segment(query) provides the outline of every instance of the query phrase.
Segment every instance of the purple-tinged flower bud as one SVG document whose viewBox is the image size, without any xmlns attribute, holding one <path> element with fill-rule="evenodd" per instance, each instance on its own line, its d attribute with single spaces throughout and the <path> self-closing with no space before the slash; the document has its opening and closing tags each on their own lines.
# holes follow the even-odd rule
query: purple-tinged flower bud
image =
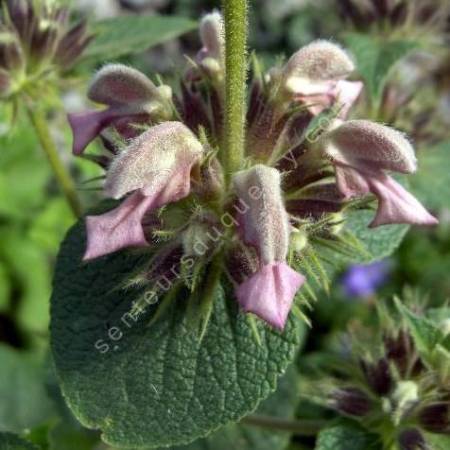
<svg viewBox="0 0 450 450">
<path fill-rule="evenodd" d="M 399 436 L 398 441 L 400 446 L 400 450 L 431 450 L 427 444 L 423 436 L 419 430 L 413 428 L 409 428 L 401 432 Z"/>
<path fill-rule="evenodd" d="M 22 39 L 26 39 L 29 28 L 33 18 L 33 12 L 31 2 L 28 0 L 8 0 L 7 5 L 9 17 L 17 32 Z"/>
<path fill-rule="evenodd" d="M 69 115 L 69 121 L 74 134 L 73 152 L 77 155 L 81 154 L 89 143 L 105 128 L 116 124 L 125 118 L 129 120 L 138 119 L 143 116 L 160 115 L 165 118 L 169 114 L 165 107 L 171 96 L 170 88 L 166 86 L 157 87 L 143 74 L 136 70 L 120 64 L 113 64 L 105 67 L 99 71 L 92 81 L 88 94 L 90 100 L 109 106 L 106 110 L 89 112 Z"/>
<path fill-rule="evenodd" d="M 280 83 L 285 92 L 285 96 L 289 99 L 293 99 L 305 103 L 311 113 L 317 115 L 337 102 L 342 107 L 338 117 L 345 118 L 348 114 L 349 110 L 361 93 L 363 86 L 362 82 L 352 82 L 344 81 L 355 69 L 353 62 L 347 53 L 337 45 L 325 40 L 318 40 L 302 48 L 294 54 L 280 71 L 273 70 L 270 78 L 276 83 Z"/>
<path fill-rule="evenodd" d="M 197 57 L 203 68 L 209 73 L 213 75 L 221 71 L 224 64 L 225 43 L 223 18 L 219 12 L 214 12 L 204 16 L 200 25 L 200 36 L 203 46 Z"/>
<path fill-rule="evenodd" d="M 361 361 L 361 367 L 365 377 L 369 385 L 373 391 L 377 394 L 381 396 L 386 396 L 392 391 L 393 381 L 388 361 L 384 358 L 381 358 L 376 364 L 368 363 L 364 361 Z"/>
<path fill-rule="evenodd" d="M 239 198 L 239 202 L 236 208 L 244 242 L 257 250 L 260 260 L 260 268 L 249 278 L 238 287 L 236 292 L 237 298 L 244 311 L 254 313 L 274 327 L 279 329 L 283 329 L 293 301 L 295 294 L 305 280 L 303 276 L 290 268 L 285 262 L 288 250 L 291 228 L 288 216 L 284 206 L 280 184 L 280 173 L 275 169 L 260 165 L 256 165 L 250 169 L 239 172 L 234 176 L 233 182 L 235 190 Z"/>
<path fill-rule="evenodd" d="M 30 55 L 34 60 L 39 61 L 46 58 L 50 59 L 53 56 L 58 36 L 59 31 L 56 23 L 49 22 L 45 23 L 41 23 L 33 30 L 30 45 Z"/>
<path fill-rule="evenodd" d="M 412 146 L 403 134 L 389 127 L 365 120 L 354 120 L 345 122 L 326 134 L 327 142 L 326 153 L 334 162 L 361 170 L 374 171 L 378 169 L 395 171 L 402 173 L 414 173 L 417 168 L 417 160 Z"/>
<path fill-rule="evenodd" d="M 177 201 L 187 196 L 190 191 L 190 173 L 192 168 L 202 157 L 203 147 L 188 128 L 179 122 L 166 122 L 149 129 L 137 138 L 113 161 L 107 175 L 105 190 L 108 196 L 118 199 L 128 193 L 133 192 L 119 207 L 100 216 L 87 216 L 88 242 L 84 260 L 92 259 L 126 247 L 148 245 L 142 226 L 143 217 L 148 212 L 169 203 Z"/>
<path fill-rule="evenodd" d="M 9 71 L 14 71 L 22 69 L 25 63 L 22 49 L 15 35 L 8 31 L 0 32 L 0 67 L 1 67 Z"/>
<path fill-rule="evenodd" d="M 81 21 L 81 23 L 72 28 L 61 40 L 58 45 L 55 54 L 55 61 L 62 70 L 67 70 L 71 68 L 95 36 L 87 34 L 87 28 L 85 23 Z"/>
<path fill-rule="evenodd" d="M 335 164 L 337 185 L 342 194 L 348 198 L 362 196 L 372 192 L 377 198 L 379 202 L 377 214 L 370 226 L 375 227 L 385 224 L 400 223 L 423 225 L 435 225 L 437 221 L 420 203 L 420 202 L 393 179 L 385 174 L 384 170 L 406 173 L 413 173 L 417 167 L 417 162 L 412 146 L 401 133 L 388 127 L 367 121 L 361 120 L 354 120 L 334 127 L 322 137 L 321 143 L 324 147 L 325 154 Z"/>
<path fill-rule="evenodd" d="M 366 265 L 354 265 L 349 268 L 344 275 L 341 281 L 343 287 L 346 295 L 350 297 L 358 297 L 367 298 L 373 296 L 380 287 L 385 284 L 388 278 L 390 265 L 387 261 L 379 261 Z"/>
<path fill-rule="evenodd" d="M 332 395 L 333 406 L 339 411 L 345 414 L 360 417 L 367 415 L 370 411 L 372 405 L 369 396 L 361 389 L 352 387 L 348 387 L 335 390 Z"/>
<path fill-rule="evenodd" d="M 401 329 L 396 337 L 388 335 L 383 337 L 386 357 L 389 360 L 394 362 L 401 376 L 405 376 L 411 361 L 414 356 L 413 340 L 407 331 Z"/>
<path fill-rule="evenodd" d="M 422 427 L 429 432 L 446 434 L 450 434 L 450 402 L 440 402 L 424 407 L 419 413 L 419 421 Z"/>
<path fill-rule="evenodd" d="M 284 68 L 283 75 L 287 88 L 294 93 L 306 94 L 307 95 L 312 93 L 313 87 L 312 83 L 327 81 L 336 81 L 344 79 L 354 71 L 355 67 L 353 62 L 347 53 L 339 46 L 331 42 L 324 40 L 318 40 L 302 48 L 293 55 L 291 57 Z"/>
</svg>

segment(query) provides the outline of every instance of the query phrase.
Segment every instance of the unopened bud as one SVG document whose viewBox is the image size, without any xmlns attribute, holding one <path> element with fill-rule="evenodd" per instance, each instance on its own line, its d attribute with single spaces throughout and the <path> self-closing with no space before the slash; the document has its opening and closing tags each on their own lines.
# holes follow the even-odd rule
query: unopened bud
<svg viewBox="0 0 450 450">
<path fill-rule="evenodd" d="M 379 395 L 384 396 L 388 395 L 391 391 L 393 382 L 388 362 L 385 358 L 381 358 L 378 362 L 373 364 L 361 361 L 361 365 L 362 369 L 367 381 L 374 392 Z"/>
<path fill-rule="evenodd" d="M 426 443 L 424 438 L 418 429 L 410 428 L 403 431 L 400 435 L 398 441 L 399 439 L 400 450 L 430 450 Z"/>
<path fill-rule="evenodd" d="M 371 401 L 368 395 L 363 390 L 356 388 L 350 387 L 336 390 L 332 395 L 334 404 L 336 408 L 343 413 L 346 414 L 359 417 L 367 415 L 370 411 L 371 407 Z"/>
<path fill-rule="evenodd" d="M 213 241 L 212 243 L 209 233 L 209 227 L 204 224 L 198 223 L 194 223 L 183 233 L 182 240 L 183 248 L 185 256 L 191 256 L 200 257 L 205 255 L 213 250 Z"/>
<path fill-rule="evenodd" d="M 206 56 L 216 60 L 221 63 L 223 59 L 225 42 L 223 18 L 219 12 L 214 12 L 204 16 L 200 25 L 200 37 L 203 44 Z"/>
<path fill-rule="evenodd" d="M 283 72 L 283 76 L 285 87 L 289 92 L 306 94 L 313 82 L 334 81 L 346 78 L 354 69 L 353 62 L 347 53 L 339 46 L 331 42 L 324 40 L 318 40 L 302 48 L 291 57 L 284 68 Z"/>
<path fill-rule="evenodd" d="M 393 413 L 394 420 L 399 423 L 404 414 L 406 412 L 414 405 L 418 402 L 419 398 L 418 386 L 415 382 L 411 381 L 399 381 L 390 399 L 390 407 Z"/>
<path fill-rule="evenodd" d="M 443 433 L 450 434 L 450 402 L 441 402 L 433 404 L 422 409 L 419 415 L 419 420 L 422 427 L 426 430 L 435 433 Z"/>
<path fill-rule="evenodd" d="M 300 252 L 307 246 L 308 242 L 308 236 L 306 232 L 302 230 L 297 229 L 293 229 L 291 233 L 290 240 L 290 247 L 296 252 Z"/>
<path fill-rule="evenodd" d="M 9 71 L 20 70 L 24 65 L 24 58 L 22 50 L 20 44 L 15 37 L 10 33 L 6 32 L 0 34 L 0 67 L 2 67 Z"/>
</svg>

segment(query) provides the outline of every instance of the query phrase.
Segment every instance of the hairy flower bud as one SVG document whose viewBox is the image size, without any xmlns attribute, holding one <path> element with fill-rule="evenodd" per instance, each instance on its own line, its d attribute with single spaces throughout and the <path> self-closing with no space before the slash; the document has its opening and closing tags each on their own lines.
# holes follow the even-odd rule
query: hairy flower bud
<svg viewBox="0 0 450 450">
<path fill-rule="evenodd" d="M 418 200 L 407 191 L 396 181 L 384 173 L 385 170 L 406 173 L 415 172 L 417 165 L 416 158 L 412 146 L 401 133 L 388 127 L 367 121 L 360 120 L 346 122 L 331 128 L 322 138 L 320 143 L 323 147 L 325 155 L 329 158 L 335 166 L 337 183 L 339 189 L 346 198 L 361 196 L 372 193 L 377 197 L 379 202 L 377 214 L 371 225 L 372 227 L 392 223 L 401 223 L 425 225 L 432 225 L 437 223 L 436 219 L 422 206 Z"/>
<path fill-rule="evenodd" d="M 179 122 L 166 122 L 149 129 L 132 142 L 113 162 L 108 172 L 105 187 L 108 196 L 119 199 L 128 193 L 133 192 L 119 207 L 100 216 L 87 216 L 88 244 L 84 259 L 91 259 L 130 246 L 143 246 L 147 245 L 141 223 L 144 216 L 147 212 L 187 196 L 190 191 L 190 174 L 192 166 L 201 159 L 203 148 L 189 129 Z"/>
<path fill-rule="evenodd" d="M 287 91 L 295 94 L 308 95 L 323 93 L 323 89 L 329 87 L 325 84 L 328 82 L 341 80 L 346 78 L 354 69 L 354 64 L 348 55 L 342 48 L 337 45 L 325 40 L 318 40 L 302 48 L 293 54 L 283 69 L 282 74 L 283 83 Z"/>
<path fill-rule="evenodd" d="M 344 123 L 327 134 L 326 154 L 335 162 L 358 169 L 372 171 L 379 169 L 388 170 L 404 173 L 411 173 L 417 170 L 417 160 L 412 146 L 403 134 L 389 127 L 365 120 L 353 120 Z"/>
<path fill-rule="evenodd" d="M 254 313 L 276 328 L 283 328 L 292 304 L 295 293 L 304 282 L 304 277 L 290 268 L 285 262 L 288 250 L 291 228 L 286 210 L 284 206 L 280 184 L 280 173 L 275 169 L 260 165 L 256 165 L 250 169 L 237 173 L 234 177 L 233 182 L 235 190 L 239 198 L 239 203 L 236 208 L 239 212 L 239 220 L 244 242 L 256 248 L 260 258 L 261 268 L 237 288 L 236 294 L 239 302 L 245 311 Z"/>
<path fill-rule="evenodd" d="M 73 130 L 74 136 L 73 150 L 76 155 L 81 154 L 89 143 L 105 128 L 116 124 L 125 118 L 129 121 L 142 116 L 161 118 L 167 118 L 172 114 L 167 100 L 171 97 L 171 89 L 167 86 L 156 87 L 145 75 L 138 71 L 121 64 L 110 64 L 100 70 L 94 78 L 87 94 L 91 100 L 109 106 L 106 110 L 89 112 L 69 115 L 69 121 Z"/>
<path fill-rule="evenodd" d="M 197 57 L 200 63 L 205 70 L 212 75 L 217 73 L 223 69 L 224 63 L 225 42 L 223 18 L 219 12 L 214 12 L 204 16 L 200 25 L 200 36 L 203 46 Z"/>
</svg>

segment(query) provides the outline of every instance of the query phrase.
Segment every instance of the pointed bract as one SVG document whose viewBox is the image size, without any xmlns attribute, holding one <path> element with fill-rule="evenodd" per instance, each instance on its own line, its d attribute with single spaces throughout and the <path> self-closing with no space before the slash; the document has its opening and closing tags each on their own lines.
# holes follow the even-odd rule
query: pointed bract
<svg viewBox="0 0 450 450">
<path fill-rule="evenodd" d="M 292 269 L 285 262 L 276 262 L 264 266 L 239 286 L 236 291 L 236 295 L 239 302 L 244 311 L 253 313 L 275 328 L 282 330 L 284 327 L 296 293 L 305 281 L 305 277 Z"/>
</svg>

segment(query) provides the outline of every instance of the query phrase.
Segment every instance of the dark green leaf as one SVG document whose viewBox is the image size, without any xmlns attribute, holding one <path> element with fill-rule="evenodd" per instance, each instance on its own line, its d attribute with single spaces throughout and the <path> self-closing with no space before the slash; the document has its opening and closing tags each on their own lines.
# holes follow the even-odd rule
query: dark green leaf
<svg viewBox="0 0 450 450">
<path fill-rule="evenodd" d="M 101 59 L 110 61 L 121 56 L 141 52 L 153 46 L 175 38 L 183 34 L 196 28 L 197 24 L 196 22 L 186 18 L 171 16 L 130 15 L 106 20 L 94 24 L 92 31 L 95 33 L 95 38 L 84 53 L 84 57 L 91 58 Z"/>
<path fill-rule="evenodd" d="M 45 376 L 45 370 L 42 358 L 38 355 L 18 351 L 4 345 L 0 345 L 0 430 L 6 431 L 19 432 L 32 428 L 53 417 L 54 413 L 53 405 L 47 395 L 44 384 Z"/>
<path fill-rule="evenodd" d="M 351 52 L 352 51 L 356 58 L 357 69 L 364 80 L 368 95 L 376 103 L 380 98 L 391 69 L 403 58 L 418 45 L 416 42 L 404 40 L 387 41 L 368 34 L 350 33 L 345 36 L 345 42 Z"/>
<path fill-rule="evenodd" d="M 39 447 L 31 443 L 24 440 L 18 436 L 10 433 L 0 433 L 0 450 L 39 450 Z"/>
<path fill-rule="evenodd" d="M 287 431 L 279 432 L 269 429 L 264 429 L 242 424 L 229 424 L 206 438 L 198 440 L 187 446 L 176 447 L 172 450 L 230 450 L 234 449 L 245 450 L 282 450 L 288 445 L 291 435 Z M 285 376 L 281 378 L 276 392 L 271 395 L 268 399 L 262 402 L 255 414 L 285 419 L 290 419 L 294 414 L 297 405 L 299 401 L 298 382 L 298 375 L 294 366 L 291 366 Z"/>
<path fill-rule="evenodd" d="M 292 319 L 282 334 L 270 329 L 259 322 L 258 327 L 261 342 L 259 346 L 246 315 L 239 314 L 236 302 L 231 296 L 225 298 L 223 288 L 217 289 L 213 311 L 203 340 L 199 340 L 199 333 L 185 315 L 186 294 L 183 290 L 161 318 L 149 327 L 149 320 L 154 310 L 150 309 L 135 322 L 126 315 L 139 292 L 121 289 L 122 284 L 142 259 L 129 252 L 119 253 L 88 264 L 80 263 L 85 244 L 85 225 L 81 223 L 70 231 L 62 247 L 57 264 L 52 301 L 52 345 L 56 368 L 63 393 L 75 415 L 86 427 L 102 429 L 104 440 L 117 447 L 154 447 L 188 443 L 248 414 L 275 389 L 278 376 L 283 373 L 294 356 L 299 343 L 298 327 Z"/>
<path fill-rule="evenodd" d="M 378 450 L 382 448 L 376 442 L 376 437 L 368 433 L 363 429 L 359 427 L 345 424 L 346 425 L 337 425 L 324 429 L 319 433 L 316 445 L 315 450 Z"/>
</svg>

